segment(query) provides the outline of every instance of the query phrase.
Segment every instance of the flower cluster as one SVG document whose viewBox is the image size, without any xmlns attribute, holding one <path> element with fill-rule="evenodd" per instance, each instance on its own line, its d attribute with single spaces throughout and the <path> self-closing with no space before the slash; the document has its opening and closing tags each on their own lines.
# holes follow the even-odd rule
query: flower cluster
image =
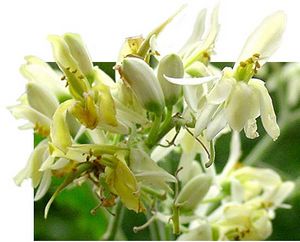
<svg viewBox="0 0 300 242">
<path fill-rule="evenodd" d="M 256 119 L 260 116 L 265 130 L 274 141 L 280 134 L 271 98 L 263 81 L 253 77 L 278 46 L 285 26 L 285 15 L 279 11 L 266 18 L 250 36 L 233 68 L 227 67 L 221 70 L 213 66 L 210 62 L 220 26 L 218 22 L 218 8 L 212 11 L 210 28 L 204 35 L 205 10 L 200 11 L 191 36 L 179 51 L 160 57 L 157 39 L 163 30 L 177 14 L 173 15 L 144 38 L 140 36 L 127 38 L 122 47 L 115 66 L 116 78 L 110 77 L 91 61 L 88 51 L 79 35 L 71 33 L 49 36 L 55 61 L 60 70 L 53 69 L 46 63 L 34 56 L 26 56 L 26 62 L 21 68 L 21 72 L 27 80 L 26 93 L 21 96 L 18 104 L 10 108 L 13 116 L 30 121 L 22 128 L 33 128 L 43 139 L 34 149 L 25 168 L 14 178 L 19 186 L 25 178 L 31 178 L 33 187 L 37 188 L 34 200 L 42 198 L 48 191 L 53 177 L 65 177 L 45 207 L 45 218 L 55 197 L 71 184 L 90 182 L 101 206 L 109 210 L 118 203 L 138 213 L 147 211 L 153 214 L 148 223 L 159 220 L 167 224 L 172 222 L 174 234 L 181 234 L 177 239 L 188 240 L 210 240 L 265 239 L 271 234 L 275 208 L 283 207 L 282 203 L 293 189 L 293 182 L 284 182 L 273 170 L 243 166 L 238 160 L 240 155 L 239 132 L 244 130 L 247 137 L 253 139 L 258 137 Z M 222 173 L 216 174 L 214 163 L 214 145 L 218 136 L 233 130 L 231 156 Z M 159 161 L 175 150 L 180 150 L 181 154 L 177 171 L 172 174 L 161 167 Z M 149 224 L 134 228 L 137 232 Z"/>
</svg>

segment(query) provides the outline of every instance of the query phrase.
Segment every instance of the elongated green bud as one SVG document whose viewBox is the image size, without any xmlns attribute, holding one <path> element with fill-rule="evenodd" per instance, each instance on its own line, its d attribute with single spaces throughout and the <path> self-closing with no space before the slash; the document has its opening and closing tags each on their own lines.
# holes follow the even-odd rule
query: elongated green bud
<svg viewBox="0 0 300 242">
<path fill-rule="evenodd" d="M 171 106 L 175 104 L 178 100 L 179 97 L 181 93 L 181 89 L 182 89 L 180 85 L 173 84 L 166 80 L 165 76 L 176 78 L 182 78 L 184 75 L 184 69 L 183 64 L 180 57 L 175 54 L 171 54 L 166 56 L 159 63 L 157 76 L 161 86 L 164 94 L 165 100 L 167 106 Z"/>
<path fill-rule="evenodd" d="M 183 187 L 178 196 L 175 202 L 175 205 L 179 207 L 184 211 L 191 211 L 195 209 L 197 209 L 196 208 L 207 193 L 211 185 L 212 180 L 211 176 L 204 174 L 200 174 L 192 179 Z"/>
<path fill-rule="evenodd" d="M 146 109 L 153 112 L 159 114 L 163 111 L 164 107 L 164 97 L 163 92 L 158 80 L 155 75 L 153 71 L 147 63 L 142 60 L 138 58 L 128 57 L 123 60 L 122 66 L 120 68 L 120 72 L 123 79 L 132 89 L 136 96 L 138 100 L 142 105 Z"/>
</svg>

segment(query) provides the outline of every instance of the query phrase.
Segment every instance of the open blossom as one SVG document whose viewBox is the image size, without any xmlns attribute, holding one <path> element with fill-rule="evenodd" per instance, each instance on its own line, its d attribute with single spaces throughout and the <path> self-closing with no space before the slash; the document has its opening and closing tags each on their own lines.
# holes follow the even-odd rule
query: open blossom
<svg viewBox="0 0 300 242">
<path fill-rule="evenodd" d="M 197 136 L 205 129 L 208 141 L 212 139 L 228 124 L 233 130 L 238 131 L 244 129 L 245 133 L 248 138 L 256 138 L 258 135 L 257 131 L 256 118 L 260 115 L 264 128 L 274 141 L 278 138 L 280 131 L 276 121 L 276 117 L 271 99 L 263 81 L 253 78 L 257 71 L 278 47 L 285 25 L 285 14 L 279 11 L 266 18 L 247 40 L 240 56 L 233 69 L 229 68 L 225 68 L 220 76 L 207 76 L 202 78 L 186 79 L 181 80 L 172 78 L 166 78 L 171 82 L 183 85 L 195 85 L 209 82 L 217 80 L 216 84 L 204 95 L 205 99 L 205 103 L 197 115 L 197 120 L 195 128 L 195 136 Z"/>
<path fill-rule="evenodd" d="M 90 212 L 102 207 L 112 214 L 116 213 L 108 227 L 118 225 L 123 206 L 137 213 L 145 213 L 149 218 L 145 224 L 133 228 L 135 233 L 154 223 L 155 227 L 171 224 L 178 240 L 264 240 L 272 233 L 272 221 L 275 217 L 277 208 L 290 208 L 284 202 L 294 189 L 294 182 L 284 180 L 272 169 L 247 166 L 240 162 L 241 146 L 239 133 L 243 129 L 248 138 L 258 137 L 256 120 L 259 116 L 267 133 L 276 141 L 280 133 L 271 97 L 263 81 L 254 77 L 258 70 L 278 47 L 285 25 L 285 15 L 280 11 L 266 18 L 248 39 L 239 58 L 233 68 L 226 67 L 222 71 L 210 64 L 219 30 L 218 7 L 212 11 L 209 30 L 204 32 L 206 10 L 200 11 L 192 33 L 180 51 L 160 56 L 157 37 L 179 12 L 174 14 L 145 37 L 139 36 L 126 38 L 115 66 L 115 77 L 111 77 L 93 63 L 79 34 L 49 35 L 54 57 L 60 71 L 55 71 L 47 64 L 35 57 L 26 57 L 27 63 L 21 67 L 21 72 L 28 80 L 25 93 L 19 100 L 19 104 L 10 108 L 13 116 L 30 121 L 22 128 L 32 128 L 42 139 L 33 151 L 26 165 L 15 177 L 16 184 L 20 185 L 24 179 L 30 178 L 36 191 L 35 200 L 42 198 L 48 191 L 53 177 L 63 178 L 45 207 L 44 214 L 46 219 L 52 202 L 67 187 L 89 182 L 99 205 Z M 220 173 L 214 165 L 216 141 L 222 134 L 232 131 L 229 159 Z M 157 219 L 163 223 L 155 224 Z"/>
</svg>

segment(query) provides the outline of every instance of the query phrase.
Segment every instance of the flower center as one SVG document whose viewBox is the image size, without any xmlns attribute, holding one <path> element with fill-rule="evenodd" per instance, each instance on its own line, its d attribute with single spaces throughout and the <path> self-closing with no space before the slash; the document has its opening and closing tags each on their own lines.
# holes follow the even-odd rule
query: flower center
<svg viewBox="0 0 300 242">
<path fill-rule="evenodd" d="M 254 54 L 249 58 L 247 60 L 243 61 L 240 62 L 238 67 L 234 75 L 235 79 L 239 81 L 243 81 L 247 82 L 258 72 L 256 71 L 260 68 L 259 59 L 260 55 L 261 54 L 258 53 Z"/>
</svg>

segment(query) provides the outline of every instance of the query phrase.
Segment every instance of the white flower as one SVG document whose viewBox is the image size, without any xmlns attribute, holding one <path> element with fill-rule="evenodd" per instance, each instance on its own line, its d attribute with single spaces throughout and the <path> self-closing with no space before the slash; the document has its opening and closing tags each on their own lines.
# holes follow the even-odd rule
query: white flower
<svg viewBox="0 0 300 242">
<path fill-rule="evenodd" d="M 285 25 L 285 16 L 283 12 L 278 11 L 265 19 L 262 23 L 247 40 L 240 56 L 233 69 L 229 68 L 224 69 L 221 76 L 210 76 L 196 79 L 192 79 L 194 83 L 189 83 L 184 79 L 177 79 L 175 82 L 173 77 L 167 80 L 182 85 L 201 84 L 216 80 L 218 80 L 214 87 L 206 94 L 207 105 L 204 105 L 197 118 L 195 134 L 197 136 L 205 129 L 209 140 L 213 139 L 217 133 L 225 127 L 227 123 L 234 130 L 239 132 L 244 128 L 247 138 L 255 138 L 258 136 L 255 118 L 261 116 L 263 125 L 268 134 L 275 140 L 279 137 L 280 131 L 276 121 L 276 117 L 271 99 L 263 81 L 252 78 L 257 71 L 278 47 Z"/>
<path fill-rule="evenodd" d="M 253 206 L 250 204 L 241 204 L 243 205 L 235 204 L 229 204 L 223 207 L 223 216 L 213 225 L 217 226 L 219 232 L 219 236 L 218 240 L 263 240 L 267 238 L 271 235 L 272 231 L 272 225 L 270 219 L 266 210 Z"/>
</svg>

